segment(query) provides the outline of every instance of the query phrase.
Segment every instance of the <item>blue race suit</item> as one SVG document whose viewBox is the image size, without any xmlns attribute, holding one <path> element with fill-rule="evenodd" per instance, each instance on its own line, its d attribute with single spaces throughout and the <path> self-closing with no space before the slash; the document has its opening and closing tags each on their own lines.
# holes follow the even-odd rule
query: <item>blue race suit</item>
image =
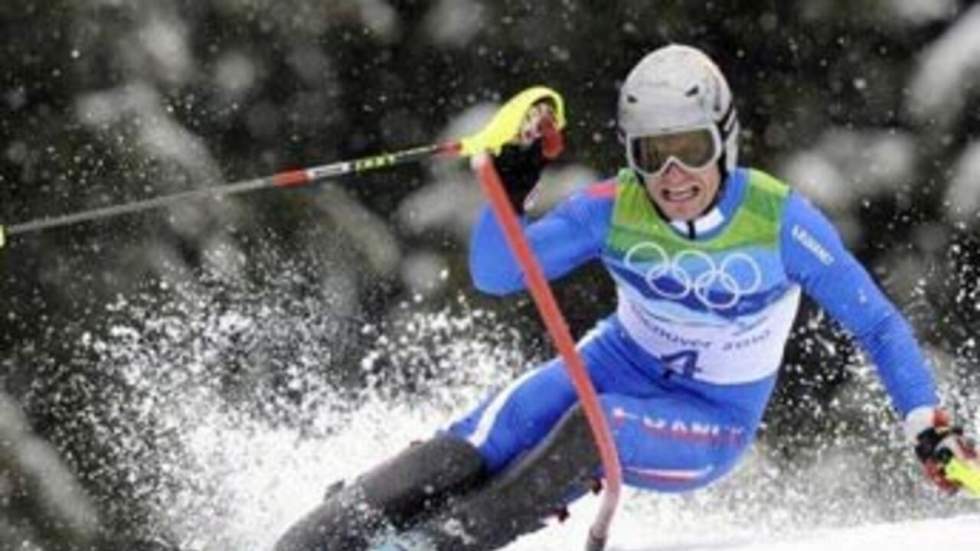
<svg viewBox="0 0 980 551">
<path fill-rule="evenodd" d="M 823 215 L 802 197 L 763 172 L 739 167 L 728 176 L 715 207 L 693 222 L 667 222 L 658 215 L 632 171 L 622 171 L 617 178 L 593 185 L 565 200 L 543 217 L 525 225 L 525 233 L 548 278 L 557 278 L 590 260 L 601 259 L 617 285 L 617 311 L 599 322 L 577 345 L 613 431 L 627 484 L 668 492 L 696 489 L 728 473 L 753 439 L 774 385 L 802 290 L 856 337 L 874 362 L 899 414 L 938 402 L 934 381 L 908 324 L 843 245 L 836 231 Z M 578 399 L 561 359 L 555 359 L 529 371 L 449 427 L 449 432 L 476 445 L 493 474 L 534 446 Z M 491 211 L 485 207 L 473 231 L 470 258 L 475 286 L 488 293 L 503 295 L 524 289 L 523 276 Z"/>
</svg>

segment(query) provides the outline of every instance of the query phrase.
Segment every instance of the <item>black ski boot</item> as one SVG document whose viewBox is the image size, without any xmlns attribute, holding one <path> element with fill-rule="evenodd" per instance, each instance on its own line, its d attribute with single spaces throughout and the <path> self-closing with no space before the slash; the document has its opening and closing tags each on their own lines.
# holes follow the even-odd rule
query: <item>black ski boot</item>
<svg viewBox="0 0 980 551">
<path fill-rule="evenodd" d="M 448 510 L 432 517 L 396 540 L 405 542 L 409 548 L 422 548 L 437 551 L 484 551 L 500 548 L 520 536 L 541 529 L 547 517 L 560 513 L 571 500 L 597 488 L 601 459 L 583 410 L 578 404 L 562 418 L 545 440 L 485 486 L 449 504 Z"/>
<path fill-rule="evenodd" d="M 398 455 L 359 477 L 349 485 L 329 488 L 326 500 L 289 529 L 276 545 L 275 551 L 364 551 L 375 536 L 386 530 L 404 528 L 418 521 L 420 517 L 444 504 L 447 497 L 467 491 L 487 479 L 483 461 L 477 450 L 466 441 L 450 436 L 440 436 L 411 446 Z"/>
</svg>

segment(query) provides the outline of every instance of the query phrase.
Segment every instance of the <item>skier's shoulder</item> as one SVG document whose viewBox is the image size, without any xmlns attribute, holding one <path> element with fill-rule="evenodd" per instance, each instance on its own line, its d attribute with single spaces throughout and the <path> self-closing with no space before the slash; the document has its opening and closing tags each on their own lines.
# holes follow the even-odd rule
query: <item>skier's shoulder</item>
<svg viewBox="0 0 980 551">
<path fill-rule="evenodd" d="M 760 191 L 778 196 L 785 199 L 787 217 L 818 217 L 822 219 L 824 216 L 820 208 L 813 204 L 809 197 L 791 182 L 774 175 L 765 170 L 748 166 L 736 169 L 753 188 Z"/>
<path fill-rule="evenodd" d="M 615 197 L 617 188 L 619 184 L 617 177 L 609 177 L 591 183 L 585 187 L 584 191 L 588 196 L 598 200 L 611 200 Z"/>
<path fill-rule="evenodd" d="M 779 217 L 786 230 L 799 223 L 810 225 L 829 226 L 830 224 L 825 215 L 807 196 L 791 183 L 764 170 L 754 167 L 739 167 L 736 171 L 754 192 L 755 197 L 776 206 L 779 213 Z"/>
<path fill-rule="evenodd" d="M 747 183 L 754 188 L 762 191 L 784 197 L 790 194 L 791 190 L 791 186 L 781 179 L 762 169 L 746 166 L 741 166 L 736 169 L 736 174 L 740 173 Z"/>
<path fill-rule="evenodd" d="M 578 188 L 553 208 L 549 214 L 573 221 L 577 225 L 587 227 L 590 233 L 601 240 L 608 229 L 612 216 L 613 208 L 617 194 L 616 189 L 617 183 L 615 178 L 593 179 Z"/>
<path fill-rule="evenodd" d="M 567 197 L 562 206 L 573 209 L 590 211 L 594 215 L 610 210 L 616 198 L 618 182 L 615 177 L 594 179 L 581 186 Z"/>
</svg>

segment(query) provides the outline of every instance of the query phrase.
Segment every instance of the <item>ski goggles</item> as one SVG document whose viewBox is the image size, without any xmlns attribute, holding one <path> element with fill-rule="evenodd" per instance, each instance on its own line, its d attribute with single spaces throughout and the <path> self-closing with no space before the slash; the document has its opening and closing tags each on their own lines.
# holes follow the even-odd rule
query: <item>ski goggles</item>
<svg viewBox="0 0 980 551">
<path fill-rule="evenodd" d="M 668 133 L 642 136 L 627 136 L 627 158 L 631 168 L 647 177 L 660 177 L 672 161 L 691 171 L 700 171 L 718 161 L 723 150 L 718 128 L 713 125 L 707 127 L 697 128 Z"/>
</svg>

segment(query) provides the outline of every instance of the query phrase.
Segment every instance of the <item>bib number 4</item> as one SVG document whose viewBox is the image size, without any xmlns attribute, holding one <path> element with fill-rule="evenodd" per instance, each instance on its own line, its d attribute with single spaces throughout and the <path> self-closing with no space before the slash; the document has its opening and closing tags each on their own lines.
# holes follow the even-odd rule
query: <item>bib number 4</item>
<svg viewBox="0 0 980 551">
<path fill-rule="evenodd" d="M 698 359 L 698 350 L 683 350 L 678 352 L 662 356 L 660 358 L 666 368 L 683 376 L 689 378 L 701 370 L 697 365 Z"/>
</svg>

